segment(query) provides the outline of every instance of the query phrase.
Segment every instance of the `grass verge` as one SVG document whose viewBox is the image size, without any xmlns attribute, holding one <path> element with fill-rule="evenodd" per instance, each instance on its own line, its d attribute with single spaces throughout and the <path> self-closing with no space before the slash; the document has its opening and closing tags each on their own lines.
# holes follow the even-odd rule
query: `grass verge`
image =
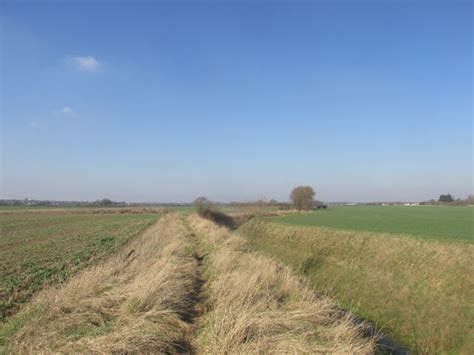
<svg viewBox="0 0 474 355">
<path fill-rule="evenodd" d="M 201 328 L 197 335 L 197 349 L 203 353 L 370 353 L 374 350 L 374 339 L 362 337 L 362 326 L 356 326 L 348 315 L 343 316 L 330 299 L 318 296 L 302 279 L 296 276 L 286 267 L 261 254 L 245 252 L 245 240 L 228 230 L 193 214 L 188 219 L 189 224 L 200 238 L 202 245 L 207 254 L 204 264 L 207 278 L 208 311 L 201 320 Z"/>
<path fill-rule="evenodd" d="M 61 287 L 44 289 L 25 307 L 0 328 L 0 347 L 3 352 L 12 353 L 50 352 L 147 353 L 188 351 L 187 338 L 189 324 L 184 320 L 192 307 L 193 294 L 195 290 L 196 268 L 196 260 L 192 254 L 191 236 L 180 218 L 174 215 L 165 215 L 154 225 L 106 260 L 78 273 Z"/>
<path fill-rule="evenodd" d="M 474 330 L 471 323 L 474 318 L 474 280 L 474 265 L 472 261 L 474 245 L 463 243 L 447 243 L 439 241 L 418 239 L 409 236 L 338 230 L 313 227 L 295 227 L 258 220 L 252 220 L 240 227 L 239 232 L 247 237 L 250 246 L 275 257 L 307 277 L 315 288 L 341 301 L 342 306 L 354 310 L 358 315 L 375 323 L 377 327 L 409 348 L 422 353 L 474 353 Z"/>
</svg>

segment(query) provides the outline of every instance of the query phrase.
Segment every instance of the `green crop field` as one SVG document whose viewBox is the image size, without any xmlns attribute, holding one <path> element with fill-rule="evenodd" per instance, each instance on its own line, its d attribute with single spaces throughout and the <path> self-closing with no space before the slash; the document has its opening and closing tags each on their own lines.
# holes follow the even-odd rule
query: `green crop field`
<svg viewBox="0 0 474 355">
<path fill-rule="evenodd" d="M 397 342 L 415 353 L 433 353 L 474 354 L 474 330 L 472 326 L 474 311 L 472 304 L 474 297 L 473 263 L 474 243 L 453 240 L 449 242 L 439 238 L 417 238 L 410 235 L 359 231 L 313 226 L 304 226 L 275 223 L 264 218 L 251 220 L 239 228 L 239 233 L 247 238 L 251 247 L 280 260 L 306 277 L 316 290 L 328 295 L 339 302 L 341 306 L 370 321 Z M 318 211 L 308 216 L 319 215 Z"/>
<path fill-rule="evenodd" d="M 272 218 L 276 222 L 294 225 L 328 227 L 349 230 L 416 235 L 416 236 L 449 240 L 463 240 L 474 243 L 474 208 L 461 206 L 449 207 L 443 206 L 341 206 L 322 210 L 300 214 L 295 214 Z"/>
<path fill-rule="evenodd" d="M 0 213 L 0 320 L 16 311 L 19 305 L 27 301 L 34 293 L 45 285 L 60 282 L 66 279 L 73 273 L 101 257 L 110 253 L 136 235 L 158 218 L 159 214 L 145 213 L 115 213 L 105 210 L 101 211 L 89 209 L 73 210 L 38 210 L 24 210 L 4 211 Z"/>
</svg>

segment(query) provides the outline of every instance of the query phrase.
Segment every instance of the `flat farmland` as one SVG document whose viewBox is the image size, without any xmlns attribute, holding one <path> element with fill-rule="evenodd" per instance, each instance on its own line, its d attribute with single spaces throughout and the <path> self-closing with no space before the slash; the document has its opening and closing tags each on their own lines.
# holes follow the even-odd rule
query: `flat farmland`
<svg viewBox="0 0 474 355">
<path fill-rule="evenodd" d="M 1 211 L 0 217 L 0 320 L 14 313 L 21 304 L 29 300 L 34 293 L 46 285 L 62 282 L 78 270 L 109 254 L 141 232 L 158 218 L 159 214 L 146 211 L 94 209 L 62 210 L 30 210 Z"/>
<path fill-rule="evenodd" d="M 283 262 L 307 278 L 316 289 L 338 300 L 341 306 L 370 321 L 391 336 L 395 341 L 416 353 L 474 353 L 472 321 L 473 315 L 472 301 L 474 293 L 472 256 L 474 251 L 473 220 L 474 208 L 458 206 L 342 206 L 328 209 L 253 220 L 240 227 L 239 232 L 247 237 L 250 246 Z"/>
<path fill-rule="evenodd" d="M 307 213 L 276 217 L 271 220 L 275 222 L 291 225 L 327 227 L 347 230 L 414 235 L 420 237 L 448 240 L 463 240 L 469 242 L 474 242 L 474 208 L 461 206 L 342 206 Z"/>
</svg>

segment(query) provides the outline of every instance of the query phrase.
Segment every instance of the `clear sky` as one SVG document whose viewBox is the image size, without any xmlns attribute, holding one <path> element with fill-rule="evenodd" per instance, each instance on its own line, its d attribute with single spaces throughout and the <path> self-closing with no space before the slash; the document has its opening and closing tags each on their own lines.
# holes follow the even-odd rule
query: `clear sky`
<svg viewBox="0 0 474 355">
<path fill-rule="evenodd" d="M 201 194 L 218 201 L 268 199 L 287 200 L 292 186 L 310 183 L 321 200 L 332 201 L 407 200 L 428 199 L 447 192 L 463 198 L 473 189 L 472 66 L 473 10 L 471 1 L 72 1 L 25 1 L 1 0 L 1 44 L 2 198 L 90 200 L 106 197 L 117 200 L 138 201 L 189 201 Z"/>
</svg>

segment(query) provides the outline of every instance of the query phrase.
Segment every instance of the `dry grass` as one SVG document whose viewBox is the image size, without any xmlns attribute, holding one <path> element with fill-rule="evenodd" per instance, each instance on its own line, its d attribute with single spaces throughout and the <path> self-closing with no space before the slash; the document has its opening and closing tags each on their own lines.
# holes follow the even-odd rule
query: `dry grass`
<svg viewBox="0 0 474 355">
<path fill-rule="evenodd" d="M 374 322 L 378 328 L 387 333 L 407 347 L 422 353 L 451 353 L 474 354 L 474 329 L 472 325 L 474 314 L 474 265 L 473 261 L 474 245 L 470 244 L 419 239 L 410 236 L 339 230 L 313 227 L 296 227 L 253 220 L 241 227 L 238 232 L 246 236 L 249 246 L 277 258 L 306 276 L 314 287 L 342 302 L 343 307 L 356 309 L 359 315 Z"/>
<path fill-rule="evenodd" d="M 158 219 L 159 215 L 151 213 L 115 214 L 109 214 L 79 213 L 75 211 L 51 212 L 39 212 L 31 210 L 0 214 L 0 324 L 13 315 L 40 290 L 58 284 L 62 284 L 79 271 L 114 253 L 141 233 Z"/>
<path fill-rule="evenodd" d="M 0 335 L 5 351 L 12 353 L 25 353 L 49 351 L 62 352 L 92 352 L 96 353 L 111 352 L 170 352 L 187 350 L 186 337 L 190 325 L 182 319 L 189 311 L 195 287 L 196 269 L 196 262 L 191 253 L 191 242 L 188 230 L 176 215 L 166 215 L 156 224 L 130 243 L 125 249 L 99 264 L 78 274 L 62 287 L 58 289 L 53 288 L 43 291 L 25 308 L 0 329 Z"/>
<path fill-rule="evenodd" d="M 259 254 L 245 252 L 245 240 L 227 230 L 197 216 L 189 216 L 188 220 L 191 226 L 201 238 L 203 245 L 208 252 L 205 264 L 208 280 L 208 301 L 210 311 L 202 318 L 202 327 L 198 335 L 197 348 L 204 353 L 300 353 L 373 353 L 375 340 L 362 337 L 362 328 L 354 325 L 349 317 L 343 316 L 329 299 L 315 294 L 304 281 L 294 275 L 289 269 L 274 261 Z"/>
</svg>

